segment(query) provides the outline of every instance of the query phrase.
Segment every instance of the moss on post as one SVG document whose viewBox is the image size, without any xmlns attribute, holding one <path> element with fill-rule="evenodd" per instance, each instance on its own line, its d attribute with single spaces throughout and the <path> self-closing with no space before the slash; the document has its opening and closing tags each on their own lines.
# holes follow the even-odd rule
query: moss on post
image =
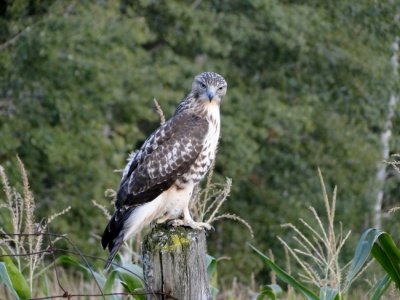
<svg viewBox="0 0 400 300">
<path fill-rule="evenodd" d="M 163 225 L 158 225 L 145 237 L 142 250 L 143 266 L 146 287 L 149 293 L 156 292 L 162 293 L 163 295 L 150 294 L 148 299 L 176 299 L 183 300 L 187 299 L 194 300 L 206 300 L 211 299 L 207 275 L 206 264 L 206 240 L 204 231 L 196 230 L 184 227 L 175 227 Z"/>
</svg>

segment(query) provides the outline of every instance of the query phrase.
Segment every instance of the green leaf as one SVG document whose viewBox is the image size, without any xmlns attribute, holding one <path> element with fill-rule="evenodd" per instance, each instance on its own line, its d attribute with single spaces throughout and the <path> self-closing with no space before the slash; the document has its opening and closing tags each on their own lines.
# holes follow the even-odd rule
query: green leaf
<svg viewBox="0 0 400 300">
<path fill-rule="evenodd" d="M 250 246 L 258 255 L 264 262 L 264 263 L 274 271 L 281 280 L 290 285 L 299 292 L 302 293 L 305 298 L 309 300 L 319 300 L 319 297 L 301 283 L 287 273 L 261 252 L 253 246 L 251 244 Z"/>
<path fill-rule="evenodd" d="M 118 272 L 115 270 L 111 270 L 113 271 L 109 272 L 105 282 L 102 288 L 104 294 L 105 293 L 112 293 L 114 284 L 118 276 Z M 119 297 L 115 295 L 110 297 L 110 299 L 115 300 L 119 299 Z"/>
<path fill-rule="evenodd" d="M 134 292 L 136 289 L 144 287 L 143 286 L 142 281 L 137 277 L 129 273 L 125 272 L 120 272 L 118 275 L 122 282 L 123 281 L 124 282 L 126 287 L 129 292 Z"/>
<path fill-rule="evenodd" d="M 379 300 L 381 297 L 385 292 L 390 285 L 390 284 L 392 281 L 389 275 L 387 273 L 383 278 L 376 283 L 372 289 L 373 293 L 371 297 L 371 300 Z"/>
<path fill-rule="evenodd" d="M 111 292 L 116 278 L 117 278 L 118 272 L 115 270 L 111 270 L 113 271 L 109 272 L 107 278 L 103 287 L 103 292 L 105 293 L 109 293 Z"/>
<path fill-rule="evenodd" d="M 271 285 L 266 285 L 262 287 L 259 294 L 256 299 L 258 300 L 262 300 L 266 297 L 265 296 L 269 298 L 270 299 L 274 300 L 278 298 L 283 293 L 282 289 L 279 285 L 275 284 L 269 284 Z"/>
<path fill-rule="evenodd" d="M 31 294 L 29 286 L 26 280 L 22 274 L 9 256 L 3 256 L 1 259 L 4 263 L 6 267 L 8 274 L 14 288 L 20 299 L 27 299 L 31 298 Z M 4 251 L 3 254 L 5 254 Z"/>
<path fill-rule="evenodd" d="M 379 243 L 382 244 L 391 258 L 392 261 L 400 262 L 400 249 L 398 248 L 393 240 L 393 238 L 388 233 L 384 232 L 383 232 L 382 233 L 379 237 Z"/>
<path fill-rule="evenodd" d="M 57 257 L 57 259 L 55 261 L 56 264 L 62 264 L 66 265 L 75 266 L 81 267 L 81 266 L 78 260 L 69 256 L 65 255 L 64 255 Z"/>
<path fill-rule="evenodd" d="M 131 290 L 130 284 L 123 281 L 120 281 L 121 284 L 125 289 L 128 292 L 135 298 L 133 299 L 140 300 L 146 300 L 146 296 L 145 289 L 141 288 L 136 288 L 138 289 Z"/>
<path fill-rule="evenodd" d="M 98 282 L 105 292 L 111 292 L 115 281 L 118 278 L 121 282 L 121 283 L 127 291 L 133 294 L 135 299 L 145 300 L 145 296 L 141 295 L 134 295 L 136 293 L 143 291 L 144 284 L 143 283 L 143 270 L 137 265 L 130 263 L 125 263 L 123 268 L 119 267 L 114 269 L 108 274 L 107 278 L 103 275 L 86 266 L 83 265 L 76 259 L 66 255 L 62 255 L 56 259 L 56 264 L 65 264 L 78 267 L 86 272 L 90 276 L 93 274 Z"/>
<path fill-rule="evenodd" d="M 13 286 L 8 273 L 7 270 L 6 266 L 4 262 L 0 262 L 0 283 L 4 283 L 8 289 L 16 298 L 16 299 L 20 299 L 18 295 Z"/>
<path fill-rule="evenodd" d="M 41 282 L 41 290 L 43 295 L 49 295 L 50 293 L 49 287 L 49 283 L 47 274 L 43 274 L 41 277 L 40 284 Z"/>
<path fill-rule="evenodd" d="M 372 249 L 371 253 L 374 257 L 388 274 L 395 283 L 396 283 L 397 287 L 400 287 L 400 277 L 399 260 L 396 261 L 396 259 L 391 251 L 390 247 L 389 247 L 385 244 L 376 243 Z"/>
<path fill-rule="evenodd" d="M 338 300 L 340 299 L 340 295 L 337 289 L 332 288 L 327 286 L 320 288 L 320 299 L 323 300 Z"/>
<path fill-rule="evenodd" d="M 213 256 L 207 255 L 206 255 L 206 261 L 207 273 L 211 292 L 213 299 L 215 298 L 219 291 L 218 287 L 217 289 L 218 283 L 217 265 L 217 261 Z"/>
<path fill-rule="evenodd" d="M 114 270 L 116 274 L 121 281 L 121 283 L 128 292 L 132 293 L 135 297 L 135 299 L 145 300 L 147 298 L 143 295 L 135 295 L 135 293 L 142 292 L 144 288 L 143 277 L 143 270 L 137 265 L 130 263 L 125 263 L 123 268 L 119 267 Z"/>
<path fill-rule="evenodd" d="M 106 280 L 105 276 L 97 272 L 91 268 L 83 265 L 76 259 L 66 255 L 62 255 L 55 260 L 55 264 L 64 264 L 78 267 L 83 270 L 90 276 L 94 276 L 94 277 L 99 284 L 100 286 L 104 286 Z"/>
<path fill-rule="evenodd" d="M 119 267 L 116 268 L 116 270 L 120 273 L 126 273 L 137 278 L 142 281 L 144 281 L 143 269 L 139 266 L 137 264 L 129 263 L 125 263 L 123 266 L 123 268 Z"/>
<path fill-rule="evenodd" d="M 400 287 L 400 249 L 398 248 L 389 234 L 378 229 L 370 228 L 363 233 L 358 243 L 349 273 L 347 277 L 347 285 L 350 286 L 352 282 L 364 265 L 370 254 L 375 258 L 396 284 L 399 289 Z"/>
<path fill-rule="evenodd" d="M 349 272 L 346 278 L 346 287 L 350 287 L 354 279 L 357 275 L 362 269 L 371 252 L 373 246 L 376 240 L 378 239 L 380 232 L 378 229 L 370 228 L 365 231 L 362 235 L 358 243 L 354 254 Z"/>
<path fill-rule="evenodd" d="M 213 256 L 207 255 L 206 256 L 206 261 L 207 273 L 209 278 L 212 278 L 216 272 L 217 268 L 217 261 Z"/>
</svg>

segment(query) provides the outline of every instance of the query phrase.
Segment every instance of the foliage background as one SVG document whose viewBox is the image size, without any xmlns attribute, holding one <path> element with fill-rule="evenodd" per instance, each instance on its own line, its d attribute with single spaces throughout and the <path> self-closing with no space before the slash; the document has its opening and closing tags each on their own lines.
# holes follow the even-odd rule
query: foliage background
<svg viewBox="0 0 400 300">
<path fill-rule="evenodd" d="M 274 235 L 287 236 L 280 224 L 295 221 L 310 206 L 321 207 L 317 166 L 321 168 L 328 187 L 339 186 L 337 217 L 354 232 L 353 245 L 364 228 L 371 226 L 372 208 L 376 195 L 376 172 L 380 157 L 379 136 L 383 129 L 389 95 L 399 90 L 399 83 L 394 80 L 390 64 L 391 44 L 400 30 L 395 25 L 396 1 L 345 0 L 331 1 L 279 1 L 275 0 L 227 1 L 88 1 L 15 0 L 0 2 L 0 162 L 15 179 L 19 176 L 11 167 L 17 153 L 23 160 L 29 173 L 39 215 L 45 216 L 71 205 L 72 211 L 52 224 L 52 231 L 68 234 L 85 253 L 103 254 L 98 238 L 107 222 L 101 212 L 93 208 L 92 199 L 109 206 L 110 202 L 104 195 L 106 188 L 117 188 L 120 175 L 112 170 L 122 168 L 128 153 L 141 145 L 147 135 L 158 126 L 159 120 L 152 108 L 152 100 L 156 97 L 168 117 L 188 91 L 193 77 L 204 70 L 213 70 L 223 75 L 229 83 L 228 95 L 222 106 L 222 135 L 216 169 L 217 181 L 230 176 L 233 180 L 233 190 L 226 209 L 246 219 L 253 227 L 256 237 L 252 240 L 244 227 L 228 221 L 216 224 L 216 231 L 209 234 L 209 252 L 215 256 L 231 256 L 231 260 L 219 263 L 219 277 L 224 284 L 235 276 L 246 282 L 252 272 L 258 272 L 262 266 L 251 256 L 245 242 L 250 241 L 264 251 L 270 247 L 277 253 L 283 253 Z M 385 187 L 385 209 L 397 203 L 398 179 L 390 176 Z M 398 118 L 396 114 L 391 148 L 393 153 L 399 153 Z M 388 218 L 384 223 L 395 237 L 399 232 L 398 221 Z M 349 260 L 354 248 L 349 247 Z"/>
</svg>

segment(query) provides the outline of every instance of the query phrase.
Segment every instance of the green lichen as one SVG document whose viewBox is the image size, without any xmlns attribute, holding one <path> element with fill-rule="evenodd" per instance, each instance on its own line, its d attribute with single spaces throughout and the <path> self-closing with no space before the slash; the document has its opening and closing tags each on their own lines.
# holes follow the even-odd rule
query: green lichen
<svg viewBox="0 0 400 300">
<path fill-rule="evenodd" d="M 161 224 L 155 227 L 152 231 L 149 238 L 147 239 L 146 244 L 147 244 L 146 248 L 159 251 L 174 251 L 180 248 L 182 249 L 190 246 L 193 235 L 193 230 L 188 228 L 182 227 L 174 227 Z"/>
<path fill-rule="evenodd" d="M 166 251 L 174 251 L 179 248 L 183 248 L 188 246 L 190 245 L 190 241 L 187 237 L 179 235 L 180 234 L 173 234 L 169 236 L 168 243 L 161 248 L 161 250 Z"/>
</svg>

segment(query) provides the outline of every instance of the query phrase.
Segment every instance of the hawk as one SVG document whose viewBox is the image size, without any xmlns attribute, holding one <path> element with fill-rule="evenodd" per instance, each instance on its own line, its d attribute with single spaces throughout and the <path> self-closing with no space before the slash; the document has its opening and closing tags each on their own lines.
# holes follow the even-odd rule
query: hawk
<svg viewBox="0 0 400 300">
<path fill-rule="evenodd" d="M 102 245 L 105 250 L 107 246 L 110 252 L 105 268 L 108 269 L 113 259 L 123 242 L 137 233 L 145 226 L 154 221 L 161 223 L 172 219 L 175 225 L 189 226 L 194 229 L 211 228 L 209 224 L 193 221 L 189 211 L 189 204 L 194 188 L 206 174 L 215 158 L 220 134 L 220 104 L 227 91 L 227 83 L 221 75 L 213 72 L 204 72 L 194 78 L 191 92 L 181 101 L 172 117 L 158 128 L 148 137 L 139 150 L 131 154 L 125 167 L 116 197 L 115 206 L 116 210 L 104 231 L 102 238 Z"/>
</svg>

